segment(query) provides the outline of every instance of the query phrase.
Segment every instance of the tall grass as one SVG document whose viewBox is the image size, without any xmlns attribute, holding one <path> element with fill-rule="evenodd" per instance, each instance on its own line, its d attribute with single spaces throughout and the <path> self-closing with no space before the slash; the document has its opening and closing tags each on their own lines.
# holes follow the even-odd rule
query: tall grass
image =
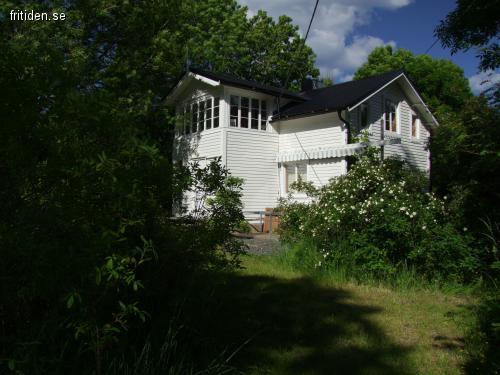
<svg viewBox="0 0 500 375">
<path fill-rule="evenodd" d="M 292 244 L 283 244 L 281 248 L 271 256 L 271 261 L 277 266 L 292 271 L 297 271 L 307 274 L 312 277 L 321 279 L 328 282 L 339 284 L 361 284 L 380 287 L 387 287 L 398 290 L 430 290 L 454 293 L 458 292 L 467 294 L 478 288 L 477 284 L 469 285 L 465 285 L 446 280 L 435 278 L 431 280 L 417 273 L 415 269 L 403 264 L 398 267 L 397 272 L 382 275 L 362 271 L 355 266 L 346 263 L 330 261 L 326 263 L 323 257 L 313 242 L 307 240 L 303 240 Z"/>
</svg>

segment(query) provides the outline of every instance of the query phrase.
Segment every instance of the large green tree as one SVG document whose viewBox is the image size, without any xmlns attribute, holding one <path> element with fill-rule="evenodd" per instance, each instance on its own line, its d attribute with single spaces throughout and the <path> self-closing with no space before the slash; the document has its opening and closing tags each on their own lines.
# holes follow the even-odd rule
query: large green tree
<svg viewBox="0 0 500 375">
<path fill-rule="evenodd" d="M 393 70 L 402 69 L 406 72 L 410 79 L 416 86 L 422 95 L 424 100 L 434 113 L 438 115 L 448 110 L 458 111 L 472 95 L 468 82 L 462 69 L 448 60 L 442 59 L 435 59 L 428 55 L 416 55 L 409 51 L 401 48 L 395 49 L 391 45 L 378 47 L 373 50 L 368 57 L 367 61 L 355 72 L 354 79 L 359 79 Z"/>
<path fill-rule="evenodd" d="M 120 327 L 125 312 L 140 315 L 133 307 L 137 301 L 132 288 L 140 289 L 129 272 L 135 271 L 146 250 L 155 247 L 160 265 L 141 276 L 148 275 L 143 284 L 158 296 L 175 290 L 169 281 L 186 278 L 188 271 L 215 262 L 213 249 L 224 249 L 237 212 L 237 197 L 224 187 L 225 171 L 215 168 L 197 174 L 208 178 L 214 196 L 220 188 L 232 202 L 231 211 L 219 200 L 215 200 L 217 219 L 193 228 L 170 221 L 170 203 L 192 180 L 181 170 L 174 170 L 170 160 L 173 129 L 163 99 L 183 70 L 187 59 L 201 67 L 262 79 L 271 83 L 292 85 L 307 74 L 315 75 L 313 52 L 305 46 L 290 19 L 282 18 L 276 23 L 263 13 L 249 19 L 245 10 L 232 0 L 182 1 L 56 0 L 52 1 L 0 1 L 0 276 L 0 373 L 7 357 L 18 361 L 24 373 L 82 373 L 89 359 L 79 352 L 67 331 L 68 323 L 85 337 L 86 349 L 99 353 L 113 343 L 98 341 Z M 64 21 L 10 21 L 10 11 L 15 9 L 42 12 L 65 12 Z M 43 345 L 19 346 L 16 342 L 39 342 Z M 143 297 L 150 305 L 160 300 Z M 123 352 L 129 349 L 125 343 L 120 343 Z M 289 67 L 301 67 L 288 73 Z M 271 34 L 277 38 L 273 45 Z"/>
</svg>

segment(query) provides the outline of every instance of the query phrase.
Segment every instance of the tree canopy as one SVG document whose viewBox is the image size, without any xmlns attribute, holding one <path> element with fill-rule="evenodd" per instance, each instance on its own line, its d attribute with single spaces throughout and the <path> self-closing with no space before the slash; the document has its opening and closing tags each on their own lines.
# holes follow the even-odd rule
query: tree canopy
<svg viewBox="0 0 500 375">
<path fill-rule="evenodd" d="M 448 110 L 458 111 L 463 106 L 466 100 L 472 96 L 469 84 L 462 69 L 448 60 L 442 59 L 435 59 L 428 55 L 415 55 L 411 52 L 403 48 L 395 49 L 391 45 L 378 47 L 373 50 L 368 57 L 367 61 L 355 72 L 354 79 L 359 79 L 386 72 L 393 70 L 402 69 L 406 72 L 410 80 L 415 84 L 427 105 L 438 115 L 442 112 Z"/>
<path fill-rule="evenodd" d="M 471 48 L 476 48 L 480 62 L 480 69 L 484 71 L 491 69 L 497 69 L 500 65 L 500 48 L 498 44 L 498 37 L 500 30 L 500 3 L 495 0 L 458 0 L 456 9 L 449 13 L 444 20 L 441 21 L 435 32 L 436 36 L 441 40 L 443 47 L 451 48 L 452 54 L 460 50 L 468 50 Z"/>
</svg>

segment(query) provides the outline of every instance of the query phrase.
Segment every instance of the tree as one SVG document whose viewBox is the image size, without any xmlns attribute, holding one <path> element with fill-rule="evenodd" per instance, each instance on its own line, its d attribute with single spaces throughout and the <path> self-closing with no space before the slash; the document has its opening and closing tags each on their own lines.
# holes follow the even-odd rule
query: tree
<svg viewBox="0 0 500 375">
<path fill-rule="evenodd" d="M 480 59 L 479 69 L 483 71 L 497 69 L 500 65 L 500 48 L 497 41 L 500 30 L 500 20 L 498 16 L 500 13 L 500 2 L 493 0 L 457 0 L 457 5 L 456 9 L 448 14 L 445 19 L 441 21 L 435 32 L 436 36 L 440 39 L 443 47 L 451 48 L 452 53 L 462 50 L 477 49 L 478 56 Z"/>
<path fill-rule="evenodd" d="M 362 65 L 355 73 L 354 79 L 359 79 L 393 70 L 403 69 L 422 95 L 424 100 L 434 113 L 438 115 L 449 110 L 456 111 L 460 110 L 466 101 L 472 94 L 467 80 L 462 69 L 450 61 L 442 59 L 434 59 L 428 55 L 415 55 L 411 52 L 402 48 L 394 50 L 392 46 L 388 46 L 378 47 L 373 50 L 368 57 L 367 62 Z"/>
<path fill-rule="evenodd" d="M 276 23 L 262 13 L 249 20 L 245 11 L 232 0 L 199 2 L 194 0 L 129 2 L 116 0 L 0 2 L 0 139 L 0 272 L 2 279 L 0 286 L 2 321 L 0 325 L 0 358 L 20 359 L 25 373 L 61 373 L 84 372 L 79 366 L 89 362 L 87 348 L 76 348 L 66 324 L 74 322 L 79 333 L 87 326 L 87 343 L 95 341 L 94 350 L 99 353 L 110 345 L 98 342 L 105 330 L 112 335 L 117 326 L 108 324 L 113 315 L 118 324 L 123 323 L 125 311 L 136 313 L 134 302 L 156 303 L 148 295 L 155 292 L 166 296 L 193 271 L 227 259 L 222 254 L 238 249 L 229 239 L 232 226 L 240 218 L 236 183 L 225 187 L 227 171 L 214 168 L 197 173 L 217 182 L 211 202 L 212 210 L 198 226 L 171 220 L 170 205 L 190 181 L 186 169 L 173 167 L 170 160 L 173 125 L 163 99 L 184 68 L 187 56 L 195 63 L 207 68 L 233 73 L 249 78 L 253 73 L 271 83 L 284 84 L 290 67 L 301 67 L 290 72 L 290 85 L 307 74 L 315 74 L 312 51 L 306 47 L 289 19 L 283 17 Z M 36 22 L 9 21 L 10 9 L 34 10 L 38 12 L 65 12 L 66 21 Z M 144 272 L 139 264 L 154 252 L 159 256 L 156 264 Z M 146 292 L 137 297 L 136 270 Z M 15 343 L 40 341 L 43 345 L 36 348 Z M 60 363 L 74 354 L 77 358 Z M 274 36 L 280 42 L 270 43 Z M 130 288 L 118 284 L 131 283 Z M 260 39 L 270 34 L 266 42 Z"/>
</svg>

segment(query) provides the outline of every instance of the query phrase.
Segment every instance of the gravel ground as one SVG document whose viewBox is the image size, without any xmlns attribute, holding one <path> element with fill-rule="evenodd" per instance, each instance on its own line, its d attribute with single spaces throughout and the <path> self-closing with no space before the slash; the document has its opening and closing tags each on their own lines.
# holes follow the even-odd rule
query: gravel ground
<svg viewBox="0 0 500 375">
<path fill-rule="evenodd" d="M 275 252 L 279 248 L 280 244 L 279 240 L 279 236 L 274 234 L 257 234 L 252 236 L 252 238 L 242 238 L 243 242 L 248 246 L 248 252 L 255 254 L 269 254 Z"/>
</svg>

